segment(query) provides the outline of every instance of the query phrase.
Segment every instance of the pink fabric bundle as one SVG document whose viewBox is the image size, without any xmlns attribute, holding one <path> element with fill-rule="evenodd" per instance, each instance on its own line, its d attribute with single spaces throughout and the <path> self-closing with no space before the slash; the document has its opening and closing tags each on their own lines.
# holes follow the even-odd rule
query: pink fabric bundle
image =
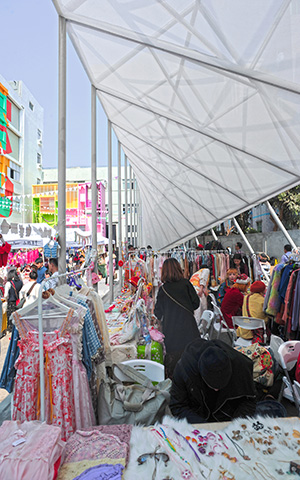
<svg viewBox="0 0 300 480">
<path fill-rule="evenodd" d="M 27 422 L 11 421 L 4 421 L 0 429 L 0 479 L 42 480 L 53 480 L 55 471 L 53 466 L 61 457 L 65 444 L 61 439 L 61 428 L 36 421 Z"/>
</svg>

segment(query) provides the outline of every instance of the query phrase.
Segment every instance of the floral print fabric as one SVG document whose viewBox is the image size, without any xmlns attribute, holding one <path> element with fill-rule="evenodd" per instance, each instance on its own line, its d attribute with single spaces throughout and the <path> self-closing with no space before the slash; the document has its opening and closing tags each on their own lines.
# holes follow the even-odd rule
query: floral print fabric
<svg viewBox="0 0 300 480">
<path fill-rule="evenodd" d="M 78 431 L 68 439 L 64 452 L 63 459 L 63 464 L 59 472 L 58 480 L 73 480 L 76 475 L 79 475 L 88 469 L 97 465 L 104 464 L 114 465 L 119 464 L 125 466 L 129 447 L 127 443 L 121 442 L 117 436 L 109 434 L 103 434 L 97 429 L 90 431 Z"/>
<path fill-rule="evenodd" d="M 72 313 L 71 311 L 62 325 L 61 329 L 54 332 L 44 332 L 43 337 L 45 372 L 45 408 L 46 422 L 61 427 L 63 439 L 67 439 L 75 431 L 75 418 L 72 370 L 72 344 L 70 334 L 66 331 L 66 327 L 70 320 Z M 38 332 L 34 330 L 28 331 L 28 322 L 17 317 L 16 325 L 21 337 L 19 342 L 20 354 L 15 365 L 17 371 L 15 381 L 12 420 L 35 420 L 40 418 L 39 369 L 39 349 Z"/>
</svg>

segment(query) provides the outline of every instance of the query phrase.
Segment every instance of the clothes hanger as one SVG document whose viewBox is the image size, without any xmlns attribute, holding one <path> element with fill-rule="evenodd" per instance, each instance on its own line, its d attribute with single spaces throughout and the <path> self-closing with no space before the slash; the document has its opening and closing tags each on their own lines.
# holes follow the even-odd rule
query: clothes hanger
<svg viewBox="0 0 300 480">
<path fill-rule="evenodd" d="M 55 298 L 62 303 L 72 309 L 76 310 L 80 310 L 80 315 L 82 312 L 82 316 L 85 316 L 87 309 L 83 306 L 77 304 L 74 298 L 72 301 L 72 297 L 68 296 L 68 297 L 61 295 L 56 291 L 55 290 L 54 298 Z"/>
<path fill-rule="evenodd" d="M 69 308 L 64 305 L 52 296 L 52 295 L 47 299 L 42 301 L 42 307 L 43 317 L 48 316 L 52 316 L 59 314 L 65 314 L 69 312 Z M 18 313 L 22 319 L 22 317 L 27 319 L 32 318 L 30 319 L 38 318 L 38 299 L 28 305 L 25 305 L 22 309 L 18 310 Z M 46 313 L 48 305 L 50 307 L 50 311 L 52 306 L 52 313 L 50 315 Z M 57 307 L 55 313 L 53 308 L 53 307 Z M 37 312 L 34 315 L 33 312 Z"/>
</svg>

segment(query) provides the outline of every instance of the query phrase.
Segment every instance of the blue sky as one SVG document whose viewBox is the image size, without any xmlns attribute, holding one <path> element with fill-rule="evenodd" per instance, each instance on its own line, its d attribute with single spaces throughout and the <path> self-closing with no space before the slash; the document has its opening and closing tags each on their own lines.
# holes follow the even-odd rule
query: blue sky
<svg viewBox="0 0 300 480">
<path fill-rule="evenodd" d="M 44 108 L 43 167 L 57 167 L 58 103 L 58 16 L 51 0 L 1 0 L 1 65 L 0 72 L 6 80 L 22 80 L 26 85 L 40 104 Z M 90 96 L 91 90 L 90 83 L 69 39 L 67 45 L 67 166 L 90 166 Z M 97 122 L 98 130 L 98 166 L 107 165 L 107 122 L 101 106 L 98 100 L 97 104 L 98 114 Z"/>
</svg>

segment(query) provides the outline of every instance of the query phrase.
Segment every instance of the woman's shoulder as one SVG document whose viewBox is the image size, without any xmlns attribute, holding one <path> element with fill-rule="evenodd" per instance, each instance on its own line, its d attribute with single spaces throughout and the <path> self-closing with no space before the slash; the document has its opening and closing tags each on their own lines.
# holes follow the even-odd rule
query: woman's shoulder
<svg viewBox="0 0 300 480">
<path fill-rule="evenodd" d="M 183 278 L 179 280 L 178 283 L 180 282 L 180 284 L 184 286 L 188 286 L 188 287 L 190 286 L 194 288 L 193 285 L 189 279 Z"/>
</svg>

